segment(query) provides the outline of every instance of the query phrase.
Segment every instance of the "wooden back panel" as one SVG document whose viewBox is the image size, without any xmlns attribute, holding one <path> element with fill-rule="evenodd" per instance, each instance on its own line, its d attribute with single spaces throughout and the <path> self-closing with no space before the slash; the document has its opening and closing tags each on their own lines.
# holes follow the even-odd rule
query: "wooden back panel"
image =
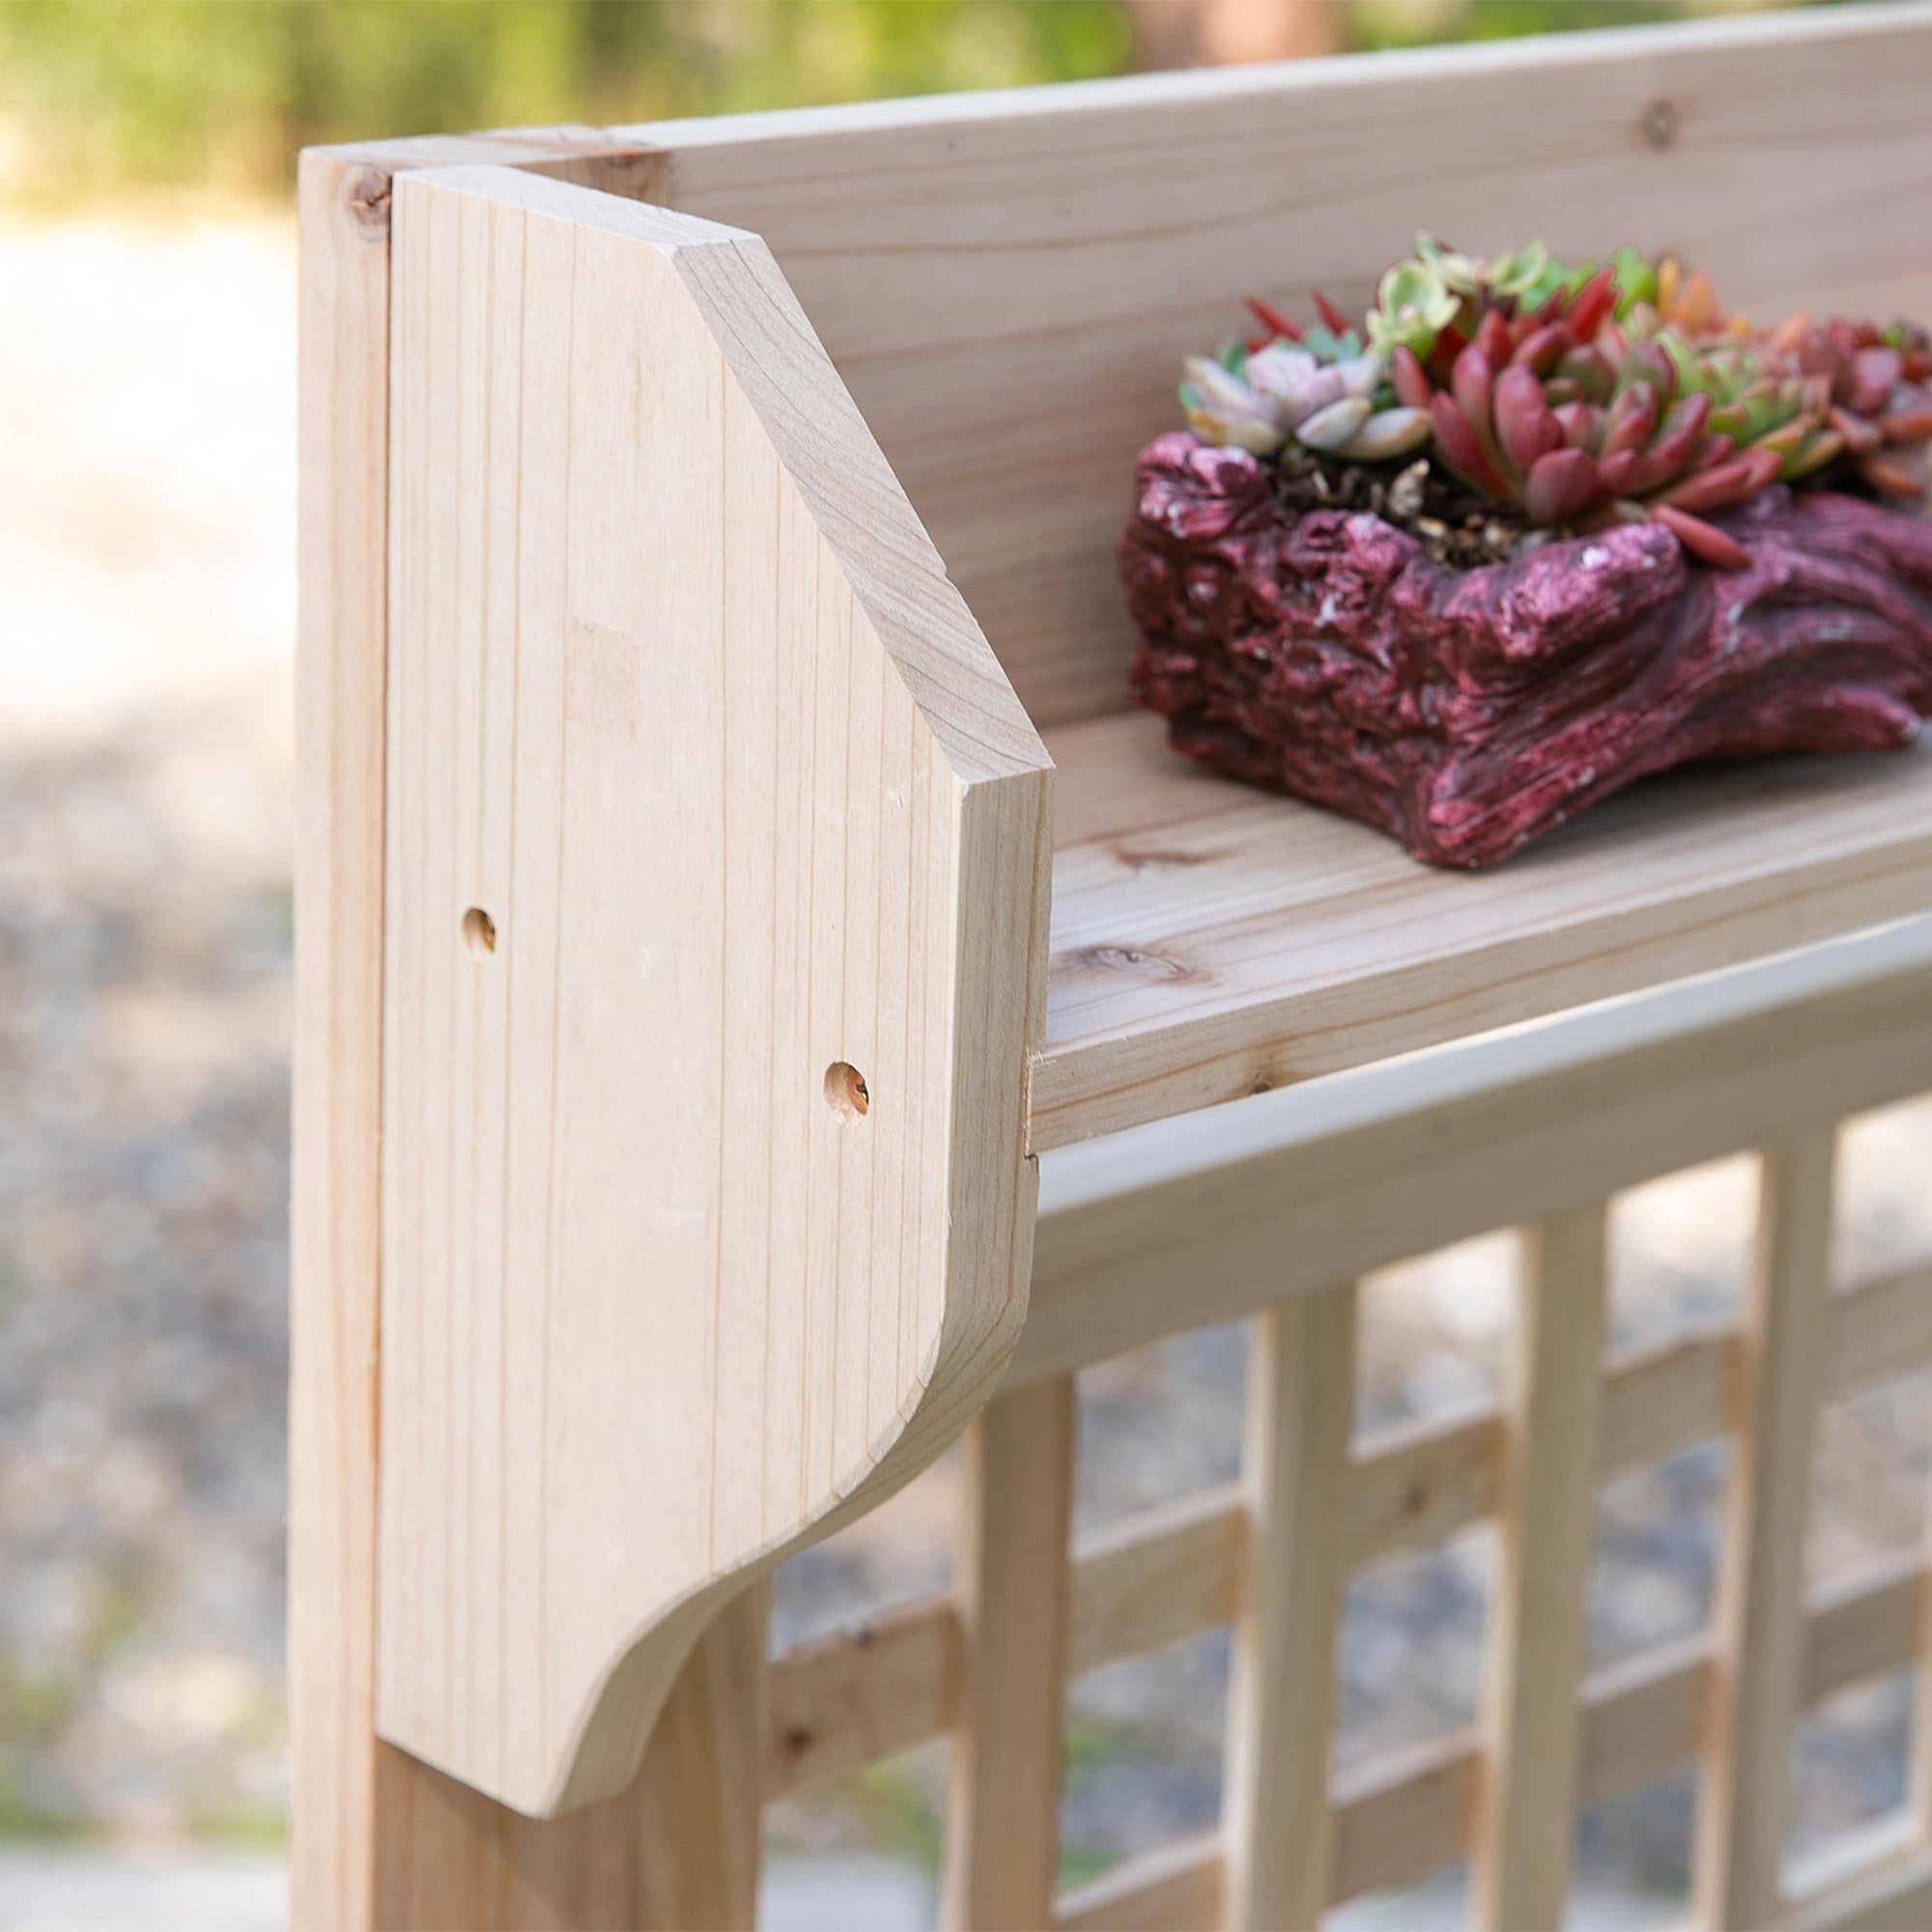
<svg viewBox="0 0 1932 1932">
<path fill-rule="evenodd" d="M 765 237 L 1037 724 L 1061 724 L 1121 710 L 1131 637 L 1113 570 L 1138 447 L 1176 421 L 1178 360 L 1234 331 L 1248 293 L 1304 306 L 1311 284 L 1354 309 L 1419 226 L 1477 250 L 1541 238 L 1574 258 L 1631 242 L 1680 251 L 1711 270 L 1725 299 L 1749 309 L 1826 303 L 1852 313 L 1932 312 L 1932 10 L 1912 4 L 1676 29 L 1631 32 L 611 130 L 622 147 L 659 151 L 604 183 Z"/>
</svg>

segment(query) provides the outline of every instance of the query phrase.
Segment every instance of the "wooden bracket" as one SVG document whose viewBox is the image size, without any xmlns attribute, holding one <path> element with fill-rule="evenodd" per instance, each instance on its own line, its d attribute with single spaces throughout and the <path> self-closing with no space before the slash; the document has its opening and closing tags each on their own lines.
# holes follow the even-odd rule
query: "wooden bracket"
<svg viewBox="0 0 1932 1932">
<path fill-rule="evenodd" d="M 378 1726 L 384 1737 L 519 1810 L 547 1816 L 622 1788 L 683 1657 L 718 1605 L 765 1567 L 923 1466 L 990 1392 L 1020 1331 L 1029 1278 L 1035 1172 L 1024 1152 L 1024 1069 L 1042 1034 L 1051 768 L 1039 741 L 762 242 L 747 233 L 506 168 L 465 167 L 398 176 L 393 205 Z"/>
</svg>

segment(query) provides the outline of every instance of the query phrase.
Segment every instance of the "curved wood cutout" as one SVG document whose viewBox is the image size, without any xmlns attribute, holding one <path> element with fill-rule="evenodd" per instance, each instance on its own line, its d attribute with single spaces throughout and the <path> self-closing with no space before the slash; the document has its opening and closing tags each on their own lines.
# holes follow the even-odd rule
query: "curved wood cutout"
<svg viewBox="0 0 1932 1932">
<path fill-rule="evenodd" d="M 991 1389 L 1023 1321 L 1035 1189 L 1022 1140 L 1026 1058 L 1041 1037 L 1051 773 L 1041 745 L 764 246 L 754 236 L 503 168 L 462 168 L 398 177 L 394 201 L 378 1726 L 386 1738 L 517 1809 L 547 1816 L 623 1787 L 680 1659 L 718 1605 L 753 1574 L 928 1461 Z"/>
</svg>

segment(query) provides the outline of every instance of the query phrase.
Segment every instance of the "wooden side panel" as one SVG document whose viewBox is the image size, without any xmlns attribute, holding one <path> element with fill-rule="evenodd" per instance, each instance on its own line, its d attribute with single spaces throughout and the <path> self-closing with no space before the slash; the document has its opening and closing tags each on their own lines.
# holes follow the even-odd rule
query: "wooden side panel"
<svg viewBox="0 0 1932 1932">
<path fill-rule="evenodd" d="M 1354 58 L 959 99 L 621 129 L 666 152 L 654 187 L 671 206 L 750 228 L 766 237 L 1037 722 L 1046 725 L 1122 709 L 1130 639 L 1112 561 L 1138 447 L 1174 422 L 1178 359 L 1235 331 L 1250 293 L 1304 307 L 1311 284 L 1355 308 L 1420 226 L 1487 251 L 1543 237 L 1561 254 L 1598 257 L 1626 240 L 1679 250 L 1709 268 L 1727 300 L 1754 311 L 1800 306 L 1924 314 L 1932 305 L 1932 136 L 1921 108 L 1932 67 L 1932 14 L 1914 6 L 1837 10 L 1816 16 Z"/>
<path fill-rule="evenodd" d="M 396 185 L 385 1048 L 380 1725 L 384 1735 L 521 1810 L 549 1813 L 622 1788 L 682 1655 L 736 1579 L 932 1453 L 984 1393 L 1023 1318 L 1032 1180 L 1020 1151 L 1021 1082 L 1037 1013 L 1044 757 L 756 240 L 526 175 L 481 169 L 407 176 Z"/>
</svg>

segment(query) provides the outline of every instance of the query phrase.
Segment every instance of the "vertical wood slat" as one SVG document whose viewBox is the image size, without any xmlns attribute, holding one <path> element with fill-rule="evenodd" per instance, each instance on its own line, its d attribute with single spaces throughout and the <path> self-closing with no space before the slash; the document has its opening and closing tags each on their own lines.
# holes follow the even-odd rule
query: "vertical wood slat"
<svg viewBox="0 0 1932 1932">
<path fill-rule="evenodd" d="M 1336 1697 L 1336 1643 L 1348 1569 L 1350 1453 L 1355 1406 L 1356 1288 L 1345 1282 L 1278 1303 L 1252 1323 L 1245 1474 L 1253 1521 L 1230 1688 L 1225 1788 L 1226 1923 L 1238 1932 L 1295 1932 L 1318 1925 L 1329 1898 L 1331 1848 L 1330 1754 Z"/>
<path fill-rule="evenodd" d="M 1484 1729 L 1485 1748 L 1473 1849 L 1476 1923 L 1492 1932 L 1562 1924 L 1568 1895 L 1578 1769 L 1579 1706 L 1577 1691 L 1583 1665 L 1585 1603 L 1592 1550 L 1604 1394 L 1605 1207 L 1599 1202 L 1525 1231 L 1520 1307 L 1503 1406 L 1504 1438 L 1498 1517 L 1498 1569 L 1490 1614 Z"/>
<path fill-rule="evenodd" d="M 988 1404 L 969 1426 L 957 1588 L 967 1639 L 968 1686 L 951 1762 L 942 1920 L 949 1932 L 1043 1932 L 1051 1923 L 1058 1863 L 1064 1690 L 1077 1405 L 1074 1378 L 1059 1376 Z"/>
<path fill-rule="evenodd" d="M 1695 1881 L 1697 1923 L 1713 1932 L 1762 1924 L 1780 1909 L 1779 1866 L 1791 1802 L 1791 1751 L 1800 1705 L 1804 1635 L 1803 1582 L 1815 1421 L 1823 1389 L 1829 1317 L 1828 1284 L 1836 1131 L 1811 1132 L 1765 1154 L 1757 1249 L 1746 1321 L 1723 1565 L 1716 1620 L 1717 1641 L 1699 1810 Z"/>
</svg>

